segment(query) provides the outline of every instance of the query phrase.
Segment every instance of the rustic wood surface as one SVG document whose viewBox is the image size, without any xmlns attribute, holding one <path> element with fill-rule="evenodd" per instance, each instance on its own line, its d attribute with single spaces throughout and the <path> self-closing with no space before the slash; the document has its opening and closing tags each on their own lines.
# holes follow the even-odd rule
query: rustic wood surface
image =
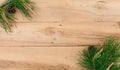
<svg viewBox="0 0 120 70">
<path fill-rule="evenodd" d="M 65 47 L 50 47 L 52 48 L 46 47 L 0 47 L 0 70 L 79 70 L 81 69 L 77 64 L 78 55 L 80 50 L 84 49 L 84 47 L 80 46 L 82 47 L 71 47 L 73 48 Z"/>
<path fill-rule="evenodd" d="M 106 37 L 110 36 L 114 36 L 118 39 L 120 39 L 119 34 L 120 36 L 120 0 L 32 0 L 35 4 L 34 12 L 33 17 L 32 19 L 27 19 L 18 12 L 17 12 L 15 16 L 17 17 L 16 23 L 17 27 L 13 27 L 13 31 L 12 33 L 8 33 L 4 32 L 4 30 L 0 28 L 0 69 L 3 70 L 83 70 L 82 68 L 78 67 L 77 63 L 77 59 L 78 57 L 76 54 L 84 48 L 87 48 L 88 45 L 99 45 L 104 41 Z M 0 4 L 4 1 L 6 0 L 0 0 Z"/>
<path fill-rule="evenodd" d="M 120 32 L 120 24 L 119 20 L 120 14 L 119 12 L 120 10 L 119 6 L 120 8 L 119 0 L 114 0 L 116 1 L 110 0 L 109 1 L 103 0 L 102 1 L 96 0 L 54 0 L 48 1 L 50 0 L 33 0 L 35 7 L 34 11 L 33 18 L 29 20 L 22 16 L 19 12 L 16 14 L 17 20 L 17 27 L 13 27 L 13 31 L 14 32 L 6 34 L 1 28 L 0 31 L 0 46 L 13 46 L 21 47 L 35 46 L 33 47 L 53 46 L 57 47 L 58 46 L 77 46 L 89 45 L 93 44 L 97 45 L 103 41 L 104 39 L 105 38 L 109 36 L 115 36 L 119 38 Z M 1 3 L 4 1 L 5 0 L 2 0 Z"/>
</svg>

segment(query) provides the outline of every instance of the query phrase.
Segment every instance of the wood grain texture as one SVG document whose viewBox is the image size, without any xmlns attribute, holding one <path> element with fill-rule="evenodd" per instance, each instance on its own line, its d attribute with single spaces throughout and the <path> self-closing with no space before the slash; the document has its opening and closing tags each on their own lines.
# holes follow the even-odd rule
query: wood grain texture
<svg viewBox="0 0 120 70">
<path fill-rule="evenodd" d="M 17 20 L 17 27 L 13 27 L 13 32 L 8 34 L 2 31 L 4 30 L 0 29 L 0 46 L 3 47 L 3 46 L 26 47 L 34 46 L 35 47 L 52 46 L 56 47 L 57 46 L 68 46 L 89 45 L 93 44 L 97 45 L 101 43 L 104 39 L 105 38 L 109 36 L 114 36 L 118 38 L 119 38 L 120 30 L 119 15 L 119 0 L 111 1 L 113 0 L 108 1 L 104 0 L 80 0 L 50 0 L 52 1 L 46 0 L 33 0 L 33 1 L 35 4 L 33 18 L 29 20 L 24 17 L 18 11 L 16 14 Z M 1 0 L 0 3 L 1 3 L 5 0 Z"/>
<path fill-rule="evenodd" d="M 77 65 L 77 60 L 79 56 L 78 55 L 80 50 L 85 49 L 81 46 L 82 47 L 75 47 L 71 48 L 65 47 L 51 47 L 53 48 L 47 47 L 28 47 L 30 48 L 24 47 L 0 47 L 0 69 L 3 70 L 84 70 L 78 66 L 80 65 Z"/>
<path fill-rule="evenodd" d="M 43 0 L 33 0 L 34 4 L 35 2 L 35 6 L 34 10 L 35 12 L 32 20 L 31 21 L 35 22 L 48 21 L 46 20 L 51 21 L 60 21 L 65 20 L 65 21 L 69 20 L 88 21 L 93 21 L 110 22 L 119 22 L 120 12 L 119 14 L 120 10 L 120 5 L 119 0 L 114 0 L 116 1 L 111 0 L 107 1 L 107 0 L 79 0 L 51 0 L 52 1 L 47 0 L 41 1 Z M 28 21 L 29 23 L 29 20 L 27 20 L 22 16 L 21 16 L 19 12 L 18 15 L 16 15 L 18 18 L 18 22 L 23 22 Z"/>
<path fill-rule="evenodd" d="M 96 44 L 95 45 L 101 44 L 105 37 L 111 36 L 115 36 L 119 38 L 120 29 L 118 24 L 111 22 L 107 23 L 103 22 L 88 22 L 70 21 L 68 22 L 68 21 L 63 23 L 57 22 L 59 23 L 31 23 L 21 24 L 23 23 L 17 24 L 19 26 L 16 28 L 14 28 L 14 32 L 12 33 L 6 33 L 1 31 L 0 36 L 0 45 L 3 46 L 9 46 L 22 47 L 20 46 L 27 47 L 32 46 L 36 47 L 51 46 L 69 46 L 67 47 L 71 46 L 88 45 Z"/>
<path fill-rule="evenodd" d="M 89 45 L 99 45 L 104 41 L 106 37 L 110 36 L 114 36 L 118 39 L 120 39 L 119 34 L 120 36 L 120 0 L 32 0 L 35 4 L 34 12 L 33 17 L 32 19 L 27 19 L 17 11 L 16 15 L 15 15 L 17 19 L 16 22 L 17 27 L 13 26 L 13 32 L 11 33 L 5 33 L 3 29 L 0 28 L 0 70 L 83 70 L 82 68 L 78 67 L 77 63 L 78 55 L 77 57 L 78 52 L 84 49 Z M 4 0 L 0 0 L 0 4 L 5 1 Z"/>
</svg>

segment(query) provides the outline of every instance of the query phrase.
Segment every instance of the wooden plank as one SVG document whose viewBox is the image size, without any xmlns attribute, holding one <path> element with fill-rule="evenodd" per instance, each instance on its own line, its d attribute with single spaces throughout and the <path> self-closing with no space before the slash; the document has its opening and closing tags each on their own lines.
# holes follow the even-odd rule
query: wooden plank
<svg viewBox="0 0 120 70">
<path fill-rule="evenodd" d="M 53 48 L 49 47 L 38 47 L 34 48 L 34 47 L 29 48 L 25 47 L 0 47 L 0 69 L 3 70 L 84 70 L 78 66 L 80 65 L 77 65 L 77 59 L 79 58 L 78 54 L 80 53 L 78 52 L 84 49 L 81 45 L 81 47 L 76 47 L 72 48 L 68 47 L 51 47 Z"/>
<path fill-rule="evenodd" d="M 94 2 L 96 1 L 91 1 L 75 0 L 50 0 L 52 1 L 46 0 L 43 1 L 37 0 L 33 2 L 37 3 L 36 4 L 36 7 L 35 12 L 36 10 L 36 15 L 37 16 L 33 17 L 32 21 L 39 21 L 37 22 L 41 21 L 52 20 L 58 21 L 56 20 L 60 21 L 64 21 L 70 19 L 68 20 L 72 20 L 87 21 L 92 21 L 96 20 L 96 16 L 97 12 L 94 10 L 90 10 L 93 9 L 94 9 L 92 5 L 94 5 Z"/>
<path fill-rule="evenodd" d="M 120 15 L 120 7 L 119 9 L 120 5 L 119 3 L 120 1 L 118 0 L 113 0 L 115 1 L 111 0 L 107 1 L 108 0 L 83 0 L 85 1 L 81 0 L 50 0 L 52 1 L 46 0 L 43 1 L 37 0 L 32 1 L 35 2 L 35 10 L 34 8 L 35 14 L 33 15 L 33 19 L 30 21 L 33 22 L 50 21 L 50 20 L 57 21 L 70 20 L 88 21 L 107 21 L 111 22 L 109 21 L 119 22 L 120 18 L 119 19 Z M 21 13 L 19 13 L 15 16 L 18 17 L 18 22 L 29 22 L 29 20 L 25 20 L 27 19 L 19 14 Z"/>
<path fill-rule="evenodd" d="M 51 8 L 46 10 L 49 10 L 51 12 L 50 10 L 56 10 L 54 9 L 58 10 L 54 12 L 61 14 L 59 15 L 64 17 L 62 17 L 63 21 L 65 18 L 65 20 L 67 19 L 76 20 L 74 19 L 81 21 L 110 21 L 119 22 L 120 18 L 120 0 L 108 0 L 110 1 L 104 0 L 83 0 L 85 1 L 81 0 L 68 0 L 64 1 L 66 0 L 57 1 L 57 5 L 56 4 L 55 5 L 56 1 L 52 0 L 53 1 L 49 2 L 47 0 L 41 1 L 41 3 L 39 3 L 39 8 L 40 6 L 41 10 L 45 12 L 44 10 L 48 7 Z M 37 4 L 36 2 L 36 6 L 38 6 Z"/>
<path fill-rule="evenodd" d="M 97 20 L 100 21 L 108 21 L 111 22 L 109 21 L 118 22 L 120 21 L 120 12 L 119 14 L 120 10 L 120 0 L 108 0 L 110 1 L 106 0 L 101 0 L 96 3 L 97 4 L 96 7 L 98 11 L 98 16 Z"/>
<path fill-rule="evenodd" d="M 118 22 L 120 20 L 119 16 L 120 18 L 120 7 L 119 9 L 120 5 L 119 3 L 120 1 L 118 0 L 108 0 L 110 1 L 104 0 L 50 0 L 52 1 L 46 0 L 33 0 L 33 1 L 35 4 L 35 10 L 34 8 L 35 14 L 34 14 L 32 19 L 31 22 L 34 22 L 49 21 L 53 20 L 54 21 L 60 21 L 68 19 L 71 20 L 88 21 L 113 21 Z M 27 18 L 23 17 L 19 12 L 16 15 L 17 19 L 18 18 L 17 22 L 28 22 L 30 21 L 25 19 Z M 0 3 L 0 4 L 4 2 L 4 0 L 1 0 Z"/>
<path fill-rule="evenodd" d="M 48 46 L 55 46 L 53 47 L 62 46 L 66 46 L 70 47 L 70 46 L 87 45 L 99 45 L 104 39 L 105 38 L 109 36 L 116 36 L 119 40 L 120 29 L 118 23 L 110 22 L 109 23 L 105 22 L 86 22 L 72 21 L 68 20 L 70 21 L 61 22 L 57 22 L 53 23 L 54 22 L 49 23 L 45 22 L 37 23 L 28 23 L 22 24 L 24 23 L 18 23 L 18 27 L 13 29 L 14 32 L 12 33 L 8 33 L 8 34 L 2 31 L 0 33 L 0 46 L 11 46 L 26 47 L 30 46 L 34 47 L 39 46 L 39 47 Z"/>
<path fill-rule="evenodd" d="M 81 0 L 50 0 L 52 1 L 46 0 L 33 0 L 35 6 L 34 10 L 35 12 L 32 19 L 31 20 L 31 21 L 26 19 L 26 18 L 21 15 L 20 12 L 17 12 L 15 16 L 17 17 L 17 22 L 34 22 L 49 21 L 62 21 L 67 19 L 74 20 L 84 21 L 88 20 L 86 21 L 91 21 L 96 20 L 97 15 L 96 17 L 96 15 L 97 13 L 95 9 L 94 10 L 94 5 L 96 0 L 94 1 L 90 0 L 89 2 L 89 0 L 85 1 Z M 0 2 L 1 3 L 5 1 L 3 0 L 1 1 Z"/>
</svg>

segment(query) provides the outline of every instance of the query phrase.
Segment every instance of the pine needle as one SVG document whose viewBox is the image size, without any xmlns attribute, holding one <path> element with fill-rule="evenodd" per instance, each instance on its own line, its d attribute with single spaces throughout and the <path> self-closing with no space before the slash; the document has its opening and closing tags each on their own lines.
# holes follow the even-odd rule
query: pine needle
<svg viewBox="0 0 120 70">
<path fill-rule="evenodd" d="M 110 70 L 120 70 L 120 65 L 116 64 L 113 64 L 110 68 Z"/>
<path fill-rule="evenodd" d="M 7 32 L 11 32 L 12 23 L 11 25 L 9 21 L 13 21 L 14 22 L 16 18 L 15 19 L 14 14 L 9 13 L 7 10 L 7 8 L 11 6 L 14 7 L 16 8 L 14 9 L 17 9 L 25 16 L 29 18 L 30 17 L 31 19 L 31 15 L 33 11 L 32 7 L 33 9 L 33 6 L 31 0 L 6 0 L 0 7 L 0 24 L 3 29 Z"/>
<path fill-rule="evenodd" d="M 108 38 L 102 46 L 99 47 L 101 48 L 95 47 L 94 47 L 90 50 L 83 50 L 81 54 L 80 53 L 79 65 L 83 66 L 83 67 L 87 69 L 85 70 L 107 70 L 110 66 L 110 69 L 108 70 L 120 70 L 120 65 L 116 64 L 118 65 L 115 64 L 119 61 L 120 57 L 120 43 L 116 40 L 113 38 Z"/>
</svg>

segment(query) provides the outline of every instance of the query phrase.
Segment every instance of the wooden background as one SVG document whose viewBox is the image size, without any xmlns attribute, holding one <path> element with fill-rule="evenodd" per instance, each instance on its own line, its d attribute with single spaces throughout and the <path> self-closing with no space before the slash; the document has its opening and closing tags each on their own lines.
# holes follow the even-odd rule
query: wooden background
<svg viewBox="0 0 120 70">
<path fill-rule="evenodd" d="M 33 18 L 29 20 L 27 19 L 18 12 L 15 16 L 17 17 L 17 27 L 13 27 L 13 32 L 11 33 L 5 33 L 3 29 L 0 29 L 0 68 L 3 70 L 55 70 L 84 70 L 76 64 L 77 62 L 78 57 L 77 55 L 79 51 L 86 48 L 90 45 L 99 45 L 104 41 L 106 37 L 110 36 L 114 36 L 119 39 L 120 31 L 120 0 L 32 0 L 35 4 L 35 10 L 34 8 L 35 13 L 33 14 Z M 5 0 L 1 0 L 0 3 L 1 3 Z"/>
</svg>

